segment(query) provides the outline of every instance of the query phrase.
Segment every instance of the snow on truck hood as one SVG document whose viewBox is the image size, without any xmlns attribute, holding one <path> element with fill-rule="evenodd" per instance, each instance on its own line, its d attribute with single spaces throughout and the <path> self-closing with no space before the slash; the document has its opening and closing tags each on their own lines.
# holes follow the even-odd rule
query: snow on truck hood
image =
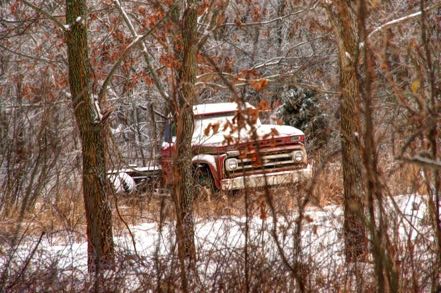
<svg viewBox="0 0 441 293">
<path fill-rule="evenodd" d="M 226 122 L 228 121 L 232 123 L 235 113 L 239 107 L 237 103 L 233 102 L 229 102 L 227 103 L 218 103 L 194 105 L 193 110 L 195 117 L 195 127 L 192 142 L 193 145 L 204 145 L 219 146 L 225 144 L 225 136 L 230 135 L 230 128 L 223 132 L 222 130 Z M 260 119 L 258 119 L 255 125 L 259 138 L 269 134 L 270 134 L 274 128 L 278 134 L 276 137 L 282 137 L 300 135 L 305 135 L 302 131 L 294 127 L 285 125 L 269 125 L 261 124 Z M 237 142 L 236 138 L 240 137 L 240 142 L 244 142 L 250 140 L 249 127 L 247 129 L 243 129 L 238 133 L 231 134 L 231 137 Z M 219 126 L 219 130 L 215 135 L 211 129 L 208 136 L 205 135 L 205 131 L 210 124 Z M 244 108 L 250 108 L 254 109 L 255 107 L 249 103 L 245 103 Z"/>
<path fill-rule="evenodd" d="M 257 135 L 261 138 L 266 135 L 270 134 L 273 128 L 279 134 L 274 137 L 283 137 L 300 135 L 304 135 L 303 131 L 291 126 L 283 125 L 271 125 L 261 124 L 256 126 Z M 192 139 L 192 144 L 197 145 L 216 145 L 216 146 L 225 144 L 225 136 L 229 136 L 230 129 L 228 129 L 224 132 L 220 131 L 214 135 L 211 130 L 209 135 L 205 136 L 203 131 L 199 132 L 195 132 L 195 133 Z M 250 134 L 248 129 L 242 129 L 240 132 L 240 142 L 244 142 L 250 140 Z M 235 133 L 230 136 L 235 140 L 239 137 L 239 133 Z"/>
</svg>

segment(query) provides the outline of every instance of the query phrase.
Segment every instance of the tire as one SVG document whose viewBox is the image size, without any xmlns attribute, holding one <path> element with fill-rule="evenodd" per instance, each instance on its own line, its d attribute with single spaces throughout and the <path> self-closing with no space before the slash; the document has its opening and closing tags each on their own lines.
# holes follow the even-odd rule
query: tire
<svg viewBox="0 0 441 293">
<path fill-rule="evenodd" d="M 126 193 L 126 194 L 134 192 L 136 189 L 136 184 L 134 180 L 131 176 L 124 172 L 120 172 L 120 173 L 110 175 L 108 178 L 110 181 L 112 186 L 115 193 Z"/>
<path fill-rule="evenodd" d="M 195 189 L 194 193 L 195 197 L 210 199 L 215 193 L 216 189 L 213 178 L 209 169 L 207 166 L 198 166 L 194 169 L 193 173 L 195 182 Z"/>
</svg>

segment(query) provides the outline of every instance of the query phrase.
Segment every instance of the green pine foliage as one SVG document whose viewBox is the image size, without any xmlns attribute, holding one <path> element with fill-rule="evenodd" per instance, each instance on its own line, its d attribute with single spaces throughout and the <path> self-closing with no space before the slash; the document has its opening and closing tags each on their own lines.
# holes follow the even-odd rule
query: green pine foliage
<svg viewBox="0 0 441 293">
<path fill-rule="evenodd" d="M 307 144 L 307 148 L 310 150 L 316 150 L 324 146 L 328 140 L 329 136 L 328 122 L 327 115 L 320 110 L 318 98 L 315 92 L 309 89 L 297 88 L 290 88 L 282 94 L 281 99 L 283 104 L 282 105 L 277 112 L 277 116 L 286 124 L 301 129 L 305 133 Z"/>
</svg>

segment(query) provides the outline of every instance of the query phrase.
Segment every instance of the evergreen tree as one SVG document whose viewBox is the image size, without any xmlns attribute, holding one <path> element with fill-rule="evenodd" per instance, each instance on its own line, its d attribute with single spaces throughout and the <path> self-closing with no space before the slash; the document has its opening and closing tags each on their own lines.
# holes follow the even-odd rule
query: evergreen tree
<svg viewBox="0 0 441 293">
<path fill-rule="evenodd" d="M 282 119 L 285 124 L 298 128 L 305 132 L 306 140 L 308 149 L 312 150 L 316 150 L 325 145 L 329 137 L 328 120 L 326 114 L 320 111 L 318 97 L 314 91 L 307 89 L 293 87 L 284 92 L 281 97 L 283 103 L 277 112 L 277 116 Z"/>
</svg>

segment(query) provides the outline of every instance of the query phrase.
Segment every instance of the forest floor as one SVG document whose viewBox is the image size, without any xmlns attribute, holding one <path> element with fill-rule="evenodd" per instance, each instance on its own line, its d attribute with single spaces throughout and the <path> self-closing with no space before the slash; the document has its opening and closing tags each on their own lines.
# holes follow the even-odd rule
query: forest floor
<svg viewBox="0 0 441 293">
<path fill-rule="evenodd" d="M 248 204 L 248 216 L 264 218 L 272 214 L 267 201 L 271 200 L 276 214 L 282 217 L 295 212 L 308 195 L 307 207 L 319 209 L 334 204 L 340 206 L 343 202 L 343 187 L 340 164 L 330 164 L 318 175 L 314 188 L 301 184 L 268 188 L 268 193 L 264 188 L 232 193 L 219 192 L 210 196 L 197 196 L 194 201 L 194 217 L 200 219 L 211 220 L 221 217 L 233 216 L 238 217 L 246 216 L 245 207 Z M 61 200 L 55 201 L 43 199 L 38 202 L 35 209 L 25 214 L 20 225 L 20 231 L 26 230 L 26 235 L 39 235 L 43 233 L 56 233 L 60 231 L 69 231 L 80 235 L 84 234 L 86 224 L 84 214 L 84 205 L 82 196 L 67 189 L 64 193 Z M 147 222 L 173 221 L 175 217 L 172 199 L 169 193 L 158 193 L 151 190 L 132 194 L 114 194 L 110 195 L 113 218 L 113 225 L 116 233 L 126 230 L 127 226 L 131 226 Z M 389 192 L 395 194 L 417 193 L 426 194 L 426 190 L 420 187 L 404 188 L 411 185 L 407 182 L 415 182 L 414 178 L 407 178 L 416 174 L 413 170 L 404 169 L 398 170 Z M 18 222 L 14 219 L 2 219 L 1 224 L 0 239 L 10 239 L 16 232 Z"/>
<path fill-rule="evenodd" d="M 275 245 L 274 232 L 279 236 L 283 248 L 289 256 L 292 252 L 292 238 L 296 225 L 296 221 L 299 212 L 296 206 L 286 207 L 286 212 L 281 210 L 276 214 L 277 218 L 272 217 L 268 211 L 264 212 L 258 203 L 262 201 L 262 194 L 257 194 L 250 196 L 256 199 L 252 210 L 247 217 L 240 213 L 233 210 L 223 213 L 215 212 L 215 207 L 227 206 L 239 210 L 244 198 L 226 199 L 225 205 L 217 203 L 209 207 L 213 213 L 195 214 L 195 234 L 197 245 L 200 249 L 199 253 L 208 254 L 218 252 L 223 249 L 228 250 L 241 249 L 245 242 L 245 228 L 248 224 L 248 245 L 261 249 L 270 257 L 276 257 L 278 253 Z M 174 232 L 175 226 L 174 222 L 166 218 L 161 222 L 148 211 L 139 207 L 143 212 L 136 215 L 140 217 L 134 221 L 127 211 L 133 211 L 133 207 L 127 207 L 123 205 L 119 208 L 124 223 L 117 222 L 114 237 L 117 250 L 130 254 L 136 254 L 148 259 L 153 258 L 156 252 L 162 255 L 173 254 L 175 237 Z M 87 269 L 87 249 L 85 233 L 80 224 L 74 229 L 60 229 L 56 231 L 47 232 L 37 242 L 38 235 L 29 234 L 20 240 L 20 244 L 15 252 L 16 257 L 14 263 L 18 266 L 25 261 L 31 252 L 35 250 L 35 255 L 32 262 L 37 269 L 42 263 L 55 261 L 62 270 L 72 266 L 82 271 Z M 304 219 L 301 239 L 305 255 L 310 255 L 322 266 L 330 265 L 335 262 L 341 262 L 343 244 L 341 233 L 343 222 L 343 210 L 341 205 L 335 204 L 330 204 L 325 206 L 308 206 L 304 212 Z M 394 228 L 403 240 L 412 240 L 431 227 L 426 215 L 427 204 L 425 196 L 413 194 L 396 196 L 387 200 L 386 207 L 388 212 L 392 215 L 398 215 L 402 218 Z M 207 203 L 196 203 L 196 211 L 203 205 L 207 207 Z M 149 204 L 157 206 L 161 204 L 151 200 Z M 6 252 L 9 248 L 3 244 L 2 251 Z M 277 225 L 277 231 L 273 231 L 275 221 Z M 3 262 L 6 256 L 11 254 L 3 254 Z M 416 227 L 419 233 L 412 232 Z M 146 204 L 144 199 L 138 199 L 138 203 L 142 200 Z M 282 200 L 281 206 L 286 205 Z M 28 230 L 32 230 L 29 225 Z"/>
<path fill-rule="evenodd" d="M 211 198 L 197 198 L 194 203 L 195 238 L 203 277 L 209 284 L 213 265 L 218 266 L 218 259 L 231 259 L 240 268 L 245 246 L 249 248 L 254 261 L 264 260 L 280 264 L 280 254 L 284 252 L 286 259 L 293 259 L 294 245 L 293 240 L 298 227 L 298 215 L 303 214 L 301 237 L 302 256 L 308 263 L 310 270 L 315 272 L 314 278 L 322 278 L 323 274 L 337 282 L 344 268 L 342 186 L 338 172 L 330 172 L 320 178 L 314 189 L 305 190 L 298 185 L 268 189 L 270 196 L 263 190 L 251 190 L 234 194 L 221 193 Z M 28 261 L 27 271 L 31 272 L 55 266 L 61 277 L 87 273 L 87 258 L 86 227 L 82 199 L 78 193 L 67 193 L 59 203 L 40 202 L 32 213 L 26 214 L 18 230 L 17 222 L 12 220 L 0 222 L 0 267 L 10 259 L 12 271 L 20 271 Z M 176 246 L 175 237 L 174 206 L 170 196 L 158 196 L 148 192 L 137 194 L 112 196 L 114 242 L 119 260 L 126 270 L 135 274 L 143 266 L 155 267 L 159 257 L 166 262 L 174 259 Z M 426 248 L 433 242 L 430 221 L 427 215 L 427 197 L 415 192 L 403 195 L 386 196 L 384 204 L 385 215 L 390 219 L 388 234 L 400 253 L 406 251 L 409 244 L 422 259 L 429 259 L 431 251 Z M 127 265 L 125 259 L 143 259 L 139 263 Z M 299 209 L 305 197 L 308 193 L 308 203 L 304 210 Z M 269 197 L 274 205 L 274 214 L 267 204 Z M 18 237 L 13 247 L 14 235 Z M 244 213 L 247 204 L 249 213 Z"/>
</svg>

